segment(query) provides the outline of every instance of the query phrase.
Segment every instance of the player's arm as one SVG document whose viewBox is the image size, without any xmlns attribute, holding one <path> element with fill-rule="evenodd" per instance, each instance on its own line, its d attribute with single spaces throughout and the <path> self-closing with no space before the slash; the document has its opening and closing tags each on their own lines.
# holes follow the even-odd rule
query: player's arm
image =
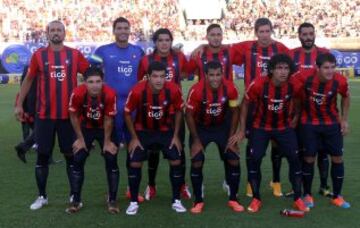
<svg viewBox="0 0 360 228">
<path fill-rule="evenodd" d="M 73 92 L 70 99 L 69 112 L 70 121 L 71 123 L 73 128 L 76 135 L 76 139 L 72 146 L 73 148 L 73 152 L 76 153 L 82 149 L 83 149 L 87 150 L 83 134 L 81 128 L 80 118 L 79 108 L 78 110 L 79 105 L 77 97 L 76 97 Z"/>
<path fill-rule="evenodd" d="M 141 148 L 143 151 L 143 148 L 137 135 L 135 129 L 133 121 L 131 115 L 132 112 L 135 111 L 137 104 L 139 100 L 137 95 L 132 91 L 131 91 L 128 96 L 125 106 L 124 115 L 124 120 L 128 130 L 131 136 L 131 139 L 128 146 L 128 151 L 131 157 L 137 147 Z"/>
<path fill-rule="evenodd" d="M 117 111 L 116 108 L 116 96 L 114 91 L 113 94 L 107 96 L 107 99 L 105 104 L 104 123 L 104 142 L 103 153 L 108 152 L 114 155 L 118 152 L 118 149 L 116 145 L 111 141 L 111 137 L 113 132 L 114 126 L 114 115 L 115 117 Z"/>
<path fill-rule="evenodd" d="M 343 135 L 345 135 L 349 132 L 348 117 L 350 106 L 350 96 L 342 96 L 341 101 L 341 130 Z"/>
<path fill-rule="evenodd" d="M 29 92 L 31 87 L 34 80 L 34 79 L 35 78 L 30 76 L 30 71 L 28 71 L 22 83 L 19 94 L 18 99 L 18 100 L 16 103 L 14 113 L 18 121 L 23 121 L 24 110 L 23 109 L 23 103 L 26 97 Z"/>
<path fill-rule="evenodd" d="M 297 125 L 300 117 L 301 109 L 301 102 L 299 98 L 294 98 L 293 103 L 294 101 L 294 107 L 293 118 L 292 118 L 290 126 L 293 128 L 296 128 Z"/>
</svg>

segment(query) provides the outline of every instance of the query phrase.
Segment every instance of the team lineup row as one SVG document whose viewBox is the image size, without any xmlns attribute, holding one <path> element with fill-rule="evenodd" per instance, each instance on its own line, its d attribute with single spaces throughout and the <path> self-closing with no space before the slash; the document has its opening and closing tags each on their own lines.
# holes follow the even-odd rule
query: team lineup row
<svg viewBox="0 0 360 228">
<path fill-rule="evenodd" d="M 222 45 L 222 31 L 220 25 L 213 24 L 208 27 L 206 36 L 209 43 L 196 49 L 188 61 L 180 51 L 171 48 L 173 38 L 169 29 L 160 29 L 155 32 L 153 38 L 155 49 L 153 53 L 145 56 L 141 48 L 128 43 L 130 24 L 126 19 L 120 17 L 113 22 L 115 42 L 98 48 L 95 54 L 101 66 L 91 66 L 78 50 L 64 46 L 65 28 L 61 22 L 53 21 L 46 27 L 50 46 L 37 50 L 32 56 L 28 71 L 21 88 L 14 112 L 20 121 L 24 118 L 23 104 L 33 82 L 37 81 L 36 94 L 35 142 L 39 145 L 35 172 L 39 196 L 29 208 L 35 211 L 48 203 L 46 191 L 49 158 L 54 145 L 54 138 L 57 133 L 60 149 L 66 160 L 70 190 L 70 205 L 66 211 L 73 214 L 82 208 L 81 189 L 84 179 L 84 165 L 93 141 L 97 140 L 101 145 L 105 161 L 108 184 L 108 210 L 112 213 L 120 212 L 116 202 L 119 177 L 117 154 L 119 143 L 126 142 L 128 151 L 127 162 L 130 205 L 125 212 L 130 215 L 137 214 L 141 198 L 139 191 L 142 162 L 149 159 L 149 183 L 144 197 L 149 200 L 156 195 L 155 179 L 160 149 L 169 161 L 172 190 L 172 208 L 177 212 L 185 212 L 186 208 L 181 204 L 180 195 L 190 197 L 185 180 L 185 154 L 184 149 L 185 121 L 190 132 L 189 142 L 191 161 L 190 175 L 195 197 L 191 213 L 202 213 L 204 206 L 202 188 L 204 152 L 208 143 L 214 142 L 218 145 L 220 156 L 224 163 L 225 183 L 229 190 L 228 206 L 237 213 L 245 210 L 236 197 L 240 179 L 239 151 L 237 145 L 247 135 L 246 161 L 249 185 L 253 199 L 247 209 L 251 212 L 258 212 L 262 205 L 259 188 L 261 178 L 260 165 L 270 140 L 272 141 L 274 178 L 274 194 L 281 195 L 279 174 L 281 157 L 286 156 L 289 163 L 289 174 L 294 196 L 294 207 L 303 212 L 314 206 L 311 189 L 316 153 L 322 151 L 326 158 L 331 157 L 331 175 L 333 183 L 333 195 L 331 201 L 334 205 L 345 208 L 351 207 L 341 195 L 344 172 L 342 157 L 343 149 L 343 137 L 348 131 L 347 119 L 350 103 L 350 97 L 346 78 L 335 71 L 336 58 L 325 50 L 314 45 L 315 35 L 314 26 L 304 22 L 298 29 L 302 47 L 289 50 L 282 44 L 271 39 L 272 24 L 267 18 L 259 18 L 255 23 L 255 33 L 258 39 L 230 45 Z M 245 92 L 242 101 L 233 81 L 232 64 L 245 66 Z M 191 73 L 199 74 L 199 81 L 190 89 L 184 108 L 180 80 Z M 85 84 L 77 87 L 77 72 L 84 74 Z M 337 94 L 342 95 L 340 115 L 337 108 Z"/>
</svg>

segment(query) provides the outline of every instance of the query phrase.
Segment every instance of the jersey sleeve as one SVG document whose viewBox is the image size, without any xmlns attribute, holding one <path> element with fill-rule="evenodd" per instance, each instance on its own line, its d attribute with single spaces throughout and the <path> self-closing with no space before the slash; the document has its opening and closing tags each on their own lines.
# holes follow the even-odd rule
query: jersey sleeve
<svg viewBox="0 0 360 228">
<path fill-rule="evenodd" d="M 236 65 L 240 66 L 244 64 L 244 53 L 243 49 L 240 44 L 239 42 L 238 44 L 236 44 L 229 46 L 230 53 L 232 61 L 233 64 Z"/>
<path fill-rule="evenodd" d="M 194 74 L 195 72 L 198 68 L 198 66 L 195 58 L 197 57 L 190 57 L 189 61 L 187 61 L 187 73 L 190 74 Z"/>
<path fill-rule="evenodd" d="M 182 94 L 180 88 L 178 86 L 174 85 L 173 89 L 174 91 L 173 102 L 175 110 L 178 111 L 182 109 L 184 104 L 182 97 Z"/>
<path fill-rule="evenodd" d="M 139 65 L 137 79 L 139 81 L 143 80 L 145 75 L 147 74 L 147 67 L 148 67 L 146 63 L 147 61 L 146 62 L 146 57 L 143 57 L 140 62 Z"/>
<path fill-rule="evenodd" d="M 228 95 L 229 103 L 229 107 L 234 108 L 234 107 L 238 107 L 240 103 L 239 95 L 238 91 L 236 87 L 232 82 L 230 85 L 229 83 L 229 90 Z"/>
<path fill-rule="evenodd" d="M 189 92 L 186 104 L 186 111 L 189 112 L 197 112 L 200 102 L 201 102 L 198 95 L 198 92 L 195 87 L 192 87 Z"/>
<path fill-rule="evenodd" d="M 85 72 L 89 66 L 89 63 L 81 52 L 77 52 L 79 53 L 78 56 L 79 54 L 78 59 L 78 72 L 82 74 L 85 73 Z"/>
<path fill-rule="evenodd" d="M 347 78 L 343 77 L 345 76 L 339 75 L 340 79 L 339 82 L 340 80 L 338 92 L 340 93 L 342 97 L 349 97 L 350 95 L 350 91 L 348 82 Z"/>
<path fill-rule="evenodd" d="M 257 80 L 255 80 L 250 84 L 248 89 L 247 90 L 245 94 L 245 98 L 247 101 L 254 102 L 257 100 L 258 96 L 260 93 L 260 85 L 261 81 Z"/>
<path fill-rule="evenodd" d="M 81 105 L 82 105 L 81 103 L 83 99 L 81 99 L 81 94 L 80 96 L 79 90 L 75 89 L 71 95 L 70 98 L 69 107 L 69 111 L 75 113 L 79 113 L 81 109 Z"/>
<path fill-rule="evenodd" d="M 36 53 L 38 52 L 35 52 L 32 56 L 30 62 L 29 68 L 28 69 L 28 73 L 30 78 L 35 78 L 38 74 L 39 69 L 39 65 Z"/>
<path fill-rule="evenodd" d="M 108 116 L 115 116 L 117 112 L 116 105 L 116 93 L 113 91 L 112 91 L 108 93 L 105 100 L 104 114 Z"/>
<path fill-rule="evenodd" d="M 124 110 L 126 113 L 131 113 L 136 110 L 137 105 L 140 100 L 139 94 L 133 89 L 132 89 L 129 94 L 126 101 L 125 105 Z"/>
</svg>

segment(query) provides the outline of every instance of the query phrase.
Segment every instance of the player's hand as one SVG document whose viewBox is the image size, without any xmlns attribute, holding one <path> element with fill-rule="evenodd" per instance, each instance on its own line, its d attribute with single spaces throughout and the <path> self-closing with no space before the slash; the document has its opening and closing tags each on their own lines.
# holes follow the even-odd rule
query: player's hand
<svg viewBox="0 0 360 228">
<path fill-rule="evenodd" d="M 113 155 L 117 154 L 118 150 L 118 148 L 113 142 L 109 141 L 108 142 L 104 142 L 103 152 L 106 153 L 104 152 L 108 152 Z"/>
<path fill-rule="evenodd" d="M 24 119 L 24 111 L 22 106 L 17 105 L 14 110 L 14 114 L 17 120 L 19 121 L 23 121 Z"/>
<path fill-rule="evenodd" d="M 202 151 L 203 153 L 204 149 L 204 148 L 202 144 L 199 139 L 195 139 L 192 144 L 191 147 L 191 156 L 192 158 L 195 157 L 196 154 Z"/>
<path fill-rule="evenodd" d="M 138 146 L 141 150 L 145 150 L 144 149 L 140 142 L 138 138 L 136 137 L 137 138 L 132 138 L 128 146 L 128 152 L 130 156 L 130 158 L 132 157 L 134 152 Z"/>
<path fill-rule="evenodd" d="M 175 146 L 181 156 L 182 146 L 182 145 L 178 137 L 176 136 L 174 136 L 171 141 L 169 148 L 170 149 L 174 148 L 172 147 Z"/>
<path fill-rule="evenodd" d="M 192 57 L 190 58 L 195 58 L 197 56 L 201 56 L 203 54 L 204 50 L 204 48 L 207 46 L 204 44 L 199 45 L 196 49 L 195 49 L 192 51 L 190 56 Z"/>
<path fill-rule="evenodd" d="M 234 146 L 243 141 L 245 137 L 245 133 L 242 131 L 238 131 L 240 132 L 236 133 L 229 138 L 228 141 L 227 147 L 230 148 Z"/>
<path fill-rule="evenodd" d="M 348 121 L 342 120 L 341 123 L 341 131 L 343 136 L 347 135 L 349 132 L 349 128 Z"/>
<path fill-rule="evenodd" d="M 74 154 L 78 152 L 82 149 L 85 149 L 87 151 L 86 145 L 84 140 L 83 138 L 80 138 L 76 139 L 72 146 L 73 152 Z"/>
<path fill-rule="evenodd" d="M 239 154 L 240 151 L 238 146 L 237 143 L 236 144 L 230 145 L 228 144 L 226 148 L 225 147 L 225 152 L 229 151 L 229 150 L 233 152 L 234 153 Z"/>
</svg>

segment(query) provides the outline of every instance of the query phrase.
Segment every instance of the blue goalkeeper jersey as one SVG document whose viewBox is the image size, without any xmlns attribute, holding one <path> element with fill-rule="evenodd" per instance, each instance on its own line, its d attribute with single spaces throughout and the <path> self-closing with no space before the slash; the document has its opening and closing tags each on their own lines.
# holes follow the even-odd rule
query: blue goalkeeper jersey
<svg viewBox="0 0 360 228">
<path fill-rule="evenodd" d="M 95 57 L 101 58 L 102 65 L 104 69 L 104 75 L 105 73 L 104 81 L 117 92 L 117 96 L 118 100 L 126 100 L 127 96 L 131 89 L 137 82 L 137 77 L 139 64 L 141 59 L 144 55 L 144 51 L 138 46 L 130 44 L 125 48 L 121 48 L 115 43 L 111 43 L 106 45 L 100 46 L 95 52 Z"/>
</svg>

